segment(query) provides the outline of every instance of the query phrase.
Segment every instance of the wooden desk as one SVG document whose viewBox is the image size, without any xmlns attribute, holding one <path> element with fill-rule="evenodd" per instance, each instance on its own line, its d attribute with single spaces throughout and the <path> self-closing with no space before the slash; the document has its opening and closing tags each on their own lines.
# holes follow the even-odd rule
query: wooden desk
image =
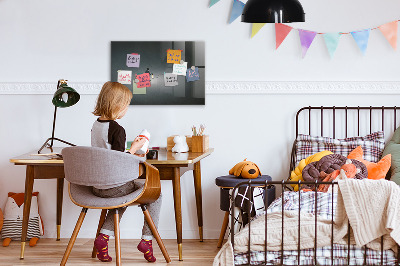
<svg viewBox="0 0 400 266">
<path fill-rule="evenodd" d="M 180 178 L 187 170 L 193 170 L 194 185 L 197 211 L 200 241 L 203 241 L 203 227 L 202 204 L 201 179 L 201 174 L 200 161 L 212 153 L 214 149 L 210 149 L 203 153 L 189 153 L 177 154 L 161 149 L 157 160 L 147 160 L 147 162 L 158 168 L 161 180 L 171 180 L 173 184 L 173 190 L 175 214 L 179 260 L 182 260 L 182 221 L 181 198 Z M 34 179 L 44 179 L 57 178 L 57 240 L 60 240 L 60 235 L 62 208 L 64 177 L 63 160 L 59 158 L 54 158 L 36 155 L 37 151 L 32 152 L 10 159 L 10 162 L 16 165 L 26 165 L 25 193 L 22 230 L 21 243 L 21 253 L 20 258 L 24 259 L 24 252 L 25 248 L 28 223 Z M 54 148 L 54 151 L 60 153 L 61 148 Z M 51 151 L 45 150 L 41 153 L 46 153 Z"/>
</svg>

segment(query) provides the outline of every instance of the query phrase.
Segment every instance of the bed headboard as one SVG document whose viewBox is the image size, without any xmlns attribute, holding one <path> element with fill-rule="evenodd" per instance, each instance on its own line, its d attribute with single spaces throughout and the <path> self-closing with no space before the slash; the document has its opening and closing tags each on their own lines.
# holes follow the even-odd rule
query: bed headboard
<svg viewBox="0 0 400 266">
<path fill-rule="evenodd" d="M 400 107 L 393 106 L 389 107 L 383 106 L 379 107 L 369 106 L 370 107 L 352 106 L 332 106 L 328 107 L 320 106 L 318 107 L 312 106 L 300 108 L 296 115 L 296 137 L 300 134 L 305 134 L 317 136 L 323 136 L 335 138 L 344 138 L 348 137 L 361 136 L 377 131 L 383 131 L 386 140 L 390 138 L 392 134 L 398 125 L 397 117 L 399 117 L 396 112 L 400 111 Z M 290 172 L 296 167 L 295 162 L 295 144 L 294 142 L 291 157 Z"/>
</svg>

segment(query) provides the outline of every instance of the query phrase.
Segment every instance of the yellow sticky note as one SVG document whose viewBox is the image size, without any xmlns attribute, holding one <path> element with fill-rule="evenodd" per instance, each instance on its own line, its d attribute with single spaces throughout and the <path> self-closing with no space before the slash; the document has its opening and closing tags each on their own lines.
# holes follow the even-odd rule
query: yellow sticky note
<svg viewBox="0 0 400 266">
<path fill-rule="evenodd" d="M 167 63 L 179 64 L 181 60 L 181 50 L 176 50 L 168 49 L 167 52 Z"/>
</svg>

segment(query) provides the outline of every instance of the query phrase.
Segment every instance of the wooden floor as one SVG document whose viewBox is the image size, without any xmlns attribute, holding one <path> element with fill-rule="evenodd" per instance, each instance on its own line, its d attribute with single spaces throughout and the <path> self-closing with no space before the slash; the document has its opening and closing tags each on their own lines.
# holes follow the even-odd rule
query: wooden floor
<svg viewBox="0 0 400 266">
<path fill-rule="evenodd" d="M 170 264 L 166 263 L 156 242 L 154 240 L 153 247 L 157 260 L 155 264 L 150 264 L 143 258 L 143 254 L 136 249 L 136 247 L 140 240 L 127 240 L 121 239 L 122 255 L 122 265 L 145 265 L 147 266 L 156 264 L 158 265 L 189 265 L 212 265 L 213 259 L 219 250 L 216 248 L 217 244 L 217 240 L 204 240 L 204 242 L 199 242 L 199 240 L 183 240 L 183 261 L 178 261 L 178 252 L 176 240 L 163 240 L 172 261 Z M 68 243 L 69 239 L 63 239 L 60 241 L 55 241 L 55 239 L 40 239 L 36 247 L 29 247 L 27 244 L 24 261 L 19 259 L 20 249 L 20 242 L 12 241 L 9 247 L 4 247 L 0 246 L 0 265 L 59 265 Z M 77 239 L 68 261 L 67 265 L 115 265 L 114 259 L 114 246 L 113 239 L 111 239 L 109 248 L 110 254 L 113 258 L 113 262 L 109 263 L 100 262 L 99 260 L 91 258 L 91 253 L 93 245 L 93 240 L 89 239 Z"/>
</svg>

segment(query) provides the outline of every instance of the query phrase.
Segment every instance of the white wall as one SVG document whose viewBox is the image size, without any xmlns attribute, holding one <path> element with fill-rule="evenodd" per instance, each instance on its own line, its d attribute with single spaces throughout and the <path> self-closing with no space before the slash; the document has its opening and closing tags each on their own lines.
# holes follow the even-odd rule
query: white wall
<svg viewBox="0 0 400 266">
<path fill-rule="evenodd" d="M 267 25 L 250 41 L 251 26 L 237 21 L 231 25 L 227 24 L 231 0 L 222 0 L 211 9 L 207 8 L 208 0 L 172 0 L 120 1 L 88 0 L 52 1 L 0 0 L 0 82 L 54 82 L 63 77 L 73 82 L 103 82 L 109 79 L 110 41 L 159 40 L 206 40 L 206 75 L 208 81 L 355 81 L 398 81 L 399 52 L 394 52 L 379 31 L 372 31 L 367 55 L 362 57 L 350 35 L 343 36 L 334 59 L 330 60 L 321 36 L 317 37 L 305 59 L 301 59 L 298 32 L 292 32 L 278 51 L 274 50 L 275 43 L 273 25 Z M 294 114 L 300 107 L 311 105 L 398 105 L 399 95 L 316 95 L 306 94 L 216 95 L 206 95 L 206 106 L 132 106 L 121 122 L 131 140 L 143 127 L 152 132 L 153 145 L 165 146 L 167 136 L 178 133 L 189 134 L 192 124 L 206 123 L 211 145 L 216 151 L 202 162 L 203 204 L 205 238 L 218 238 L 223 215 L 219 208 L 219 192 L 214 182 L 215 177 L 226 174 L 235 163 L 247 157 L 259 165 L 263 174 L 270 174 L 276 181 L 284 178 L 288 170 L 290 147 L 294 137 Z M 0 95 L 0 207 L 4 207 L 7 191 L 22 192 L 24 188 L 25 167 L 9 164 L 9 158 L 37 149 L 50 134 L 53 108 L 49 95 L 36 95 Z M 302 0 L 308 22 L 292 26 L 317 31 L 347 31 L 373 27 L 398 19 L 399 2 L 363 0 L 326 2 L 313 0 Z M 90 145 L 90 127 L 95 118 L 91 114 L 97 95 L 82 95 L 81 101 L 71 108 L 59 110 L 56 136 L 79 145 Z M 46 237 L 55 237 L 56 180 L 40 180 L 35 182 L 34 190 L 40 192 L 40 209 L 46 228 Z M 187 172 L 182 178 L 183 237 L 197 238 L 197 223 L 192 176 Z M 162 187 L 164 198 L 159 229 L 163 238 L 176 238 L 171 183 L 163 180 Z M 123 238 L 139 238 L 142 220 L 139 208 L 130 208 L 121 223 Z M 80 210 L 71 203 L 65 190 L 61 237 L 69 237 Z M 90 210 L 79 237 L 93 237 L 97 223 L 99 212 Z"/>
</svg>

